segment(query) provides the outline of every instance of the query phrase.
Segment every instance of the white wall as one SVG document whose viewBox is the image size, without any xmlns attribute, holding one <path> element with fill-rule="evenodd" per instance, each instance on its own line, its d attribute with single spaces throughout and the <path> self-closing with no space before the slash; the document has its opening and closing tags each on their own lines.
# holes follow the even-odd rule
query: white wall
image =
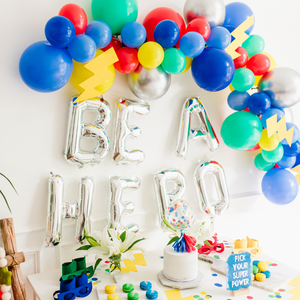
<svg viewBox="0 0 300 300">
<path fill-rule="evenodd" d="M 60 267 L 61 261 L 72 259 L 74 247 L 73 238 L 75 227 L 72 221 L 64 221 L 62 246 L 54 249 L 47 249 L 43 246 L 47 209 L 47 187 L 48 175 L 50 171 L 61 175 L 65 182 L 65 200 L 77 201 L 77 186 L 82 176 L 93 175 L 96 186 L 93 207 L 94 228 L 103 226 L 107 217 L 108 181 L 109 175 L 137 175 L 142 181 L 141 189 L 126 196 L 137 204 L 133 217 L 143 230 L 159 231 L 157 219 L 156 203 L 152 181 L 153 173 L 163 168 L 179 167 L 187 178 L 187 191 L 185 197 L 191 204 L 199 218 L 200 214 L 192 180 L 192 175 L 199 159 L 212 156 L 204 142 L 191 142 L 187 160 L 177 158 L 174 153 L 181 108 L 185 97 L 199 95 L 203 101 L 218 135 L 223 121 L 231 112 L 226 101 L 229 90 L 213 94 L 201 90 L 193 81 L 190 72 L 172 77 L 172 86 L 164 98 L 151 103 L 151 112 L 146 116 L 131 116 L 130 123 L 139 126 L 142 130 L 141 138 L 128 142 L 128 148 L 144 150 L 146 157 L 145 161 L 139 166 L 116 166 L 108 157 L 101 165 L 82 169 L 67 164 L 63 157 L 66 136 L 69 99 L 77 93 L 72 84 L 67 84 L 62 90 L 49 94 L 39 94 L 26 87 L 18 74 L 19 57 L 25 48 L 36 41 L 44 40 L 44 27 L 48 19 L 57 14 L 60 8 L 69 1 L 63 0 L 27 0 L 11 0 L 0 2 L 1 13 L 0 84 L 1 89 L 0 124 L 0 170 L 12 180 L 20 195 L 16 196 L 7 183 L 1 179 L 1 188 L 9 199 L 13 212 L 17 235 L 18 248 L 26 253 L 27 262 L 22 266 L 25 275 Z M 300 196 L 292 204 L 282 207 L 275 206 L 259 195 L 261 179 L 264 173 L 255 169 L 253 161 L 255 154 L 236 152 L 228 148 L 222 143 L 221 148 L 212 155 L 225 169 L 231 197 L 231 206 L 225 215 L 217 219 L 216 228 L 220 235 L 236 238 L 243 238 L 248 235 L 259 240 L 265 252 L 281 261 L 300 269 L 298 254 L 300 218 Z M 278 66 L 284 66 L 293 68 L 300 72 L 299 48 L 300 2 L 296 0 L 289 0 L 277 3 L 271 0 L 242 0 L 253 9 L 256 19 L 254 33 L 261 35 L 265 39 L 267 52 L 274 56 Z M 116 102 L 120 96 L 135 98 L 128 88 L 125 75 L 117 74 L 113 87 L 104 97 L 110 104 L 113 110 Z M 171 7 L 182 13 L 184 0 L 155 0 L 151 1 L 139 0 L 139 22 L 151 9 L 162 5 Z M 81 1 L 77 0 L 73 2 L 83 6 L 91 21 L 90 1 Z M 298 115 L 300 105 L 292 108 L 295 123 L 300 126 Z M 107 133 L 112 138 L 115 116 L 113 112 L 113 118 Z M 1 201 L 0 210 L 5 209 Z"/>
</svg>

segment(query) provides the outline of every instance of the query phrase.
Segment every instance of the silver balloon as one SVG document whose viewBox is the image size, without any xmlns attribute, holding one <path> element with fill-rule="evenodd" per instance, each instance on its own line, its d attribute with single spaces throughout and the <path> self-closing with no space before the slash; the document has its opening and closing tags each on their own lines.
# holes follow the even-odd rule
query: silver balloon
<svg viewBox="0 0 300 300">
<path fill-rule="evenodd" d="M 194 176 L 194 183 L 196 190 L 200 208 L 202 212 L 213 218 L 217 215 L 221 215 L 222 213 L 226 211 L 229 205 L 229 194 L 225 174 L 223 167 L 218 163 L 214 161 L 207 161 L 205 162 L 200 162 L 195 171 Z M 206 176 L 210 174 L 213 176 L 218 196 L 218 202 L 214 203 L 208 194 L 206 183 Z"/>
<path fill-rule="evenodd" d="M 205 140 L 211 152 L 219 148 L 219 142 L 211 123 L 205 108 L 201 100 L 197 97 L 192 98 L 187 98 L 183 106 L 181 117 L 179 132 L 177 141 L 176 150 L 176 155 L 180 157 L 185 157 L 188 151 L 189 141 L 194 140 L 201 139 Z M 197 114 L 196 115 L 199 121 L 199 128 L 191 129 L 191 120 L 193 114 Z"/>
<path fill-rule="evenodd" d="M 137 177 L 130 178 L 115 176 L 110 177 L 110 187 L 109 210 L 109 215 L 108 217 L 109 227 L 118 228 L 125 228 L 121 221 L 123 214 L 129 214 L 133 212 L 135 205 L 131 202 L 123 202 L 122 200 L 123 190 L 135 190 L 139 188 L 141 183 L 140 179 Z M 125 227 L 130 231 L 137 232 L 139 231 L 139 226 L 135 224 L 131 224 Z"/>
<path fill-rule="evenodd" d="M 71 101 L 70 105 L 68 130 L 66 146 L 64 156 L 68 163 L 75 164 L 80 168 L 86 165 L 91 165 L 98 164 L 106 158 L 110 148 L 110 141 L 105 131 L 111 120 L 111 111 L 109 103 L 102 98 L 95 98 L 95 100 L 87 100 L 78 104 L 74 104 L 75 96 Z M 80 147 L 81 138 L 86 138 L 93 139 L 96 143 L 96 147 L 90 151 L 82 150 Z M 96 120 L 91 124 L 87 124 L 82 122 L 83 114 L 87 110 L 96 112 L 97 116 Z"/>
<path fill-rule="evenodd" d="M 282 108 L 286 108 L 292 106 L 300 101 L 300 74 L 294 70 L 289 68 L 282 67 L 276 68 L 270 71 L 263 76 L 259 84 L 259 90 L 268 94 L 271 99 L 273 107 Z"/>
<path fill-rule="evenodd" d="M 209 23 L 212 28 L 214 27 L 223 25 L 225 18 L 226 11 L 225 10 L 225 5 L 223 1 L 224 0 L 187 0 L 184 7 L 184 16 L 186 23 L 190 22 L 194 19 L 201 16 L 205 17 Z"/>
<path fill-rule="evenodd" d="M 182 199 L 186 189 L 186 183 L 185 178 L 181 171 L 176 169 L 168 169 L 156 173 L 154 176 L 154 183 L 155 189 L 158 208 L 160 224 L 161 228 L 166 228 L 166 225 L 164 223 L 165 220 L 168 221 L 168 207 L 171 202 L 177 200 Z M 167 184 L 169 183 L 173 183 L 174 189 L 168 192 Z"/>
<path fill-rule="evenodd" d="M 140 136 L 141 132 L 140 127 L 130 127 L 127 122 L 128 122 L 129 113 L 133 112 L 142 115 L 148 114 L 150 110 L 150 106 L 146 102 L 127 99 L 121 97 L 116 106 L 117 113 L 115 130 L 114 141 L 114 147 L 112 157 L 113 161 L 118 164 L 128 164 L 133 162 L 140 163 L 144 160 L 145 156 L 144 152 L 138 150 L 134 150 L 130 151 L 126 150 L 126 139 L 129 137 L 134 137 L 136 138 Z"/>
<path fill-rule="evenodd" d="M 77 220 L 76 224 L 75 241 L 80 244 L 82 243 L 85 235 L 89 235 L 91 232 L 91 226 L 90 219 L 92 206 L 94 185 L 93 179 L 89 177 L 85 177 L 81 179 L 80 190 L 80 198 L 79 202 L 63 202 L 63 181 L 61 176 L 50 173 L 50 176 L 48 190 L 48 206 L 46 238 L 46 246 L 56 246 L 60 243 L 62 234 L 62 220 L 71 218 Z"/>
<path fill-rule="evenodd" d="M 146 101 L 150 100 L 154 100 L 162 97 L 168 90 L 170 86 L 171 82 L 171 75 L 165 72 L 161 66 L 150 70 L 140 66 L 137 71 L 131 73 L 127 75 L 128 80 L 128 84 L 132 93 L 141 99 Z"/>
</svg>

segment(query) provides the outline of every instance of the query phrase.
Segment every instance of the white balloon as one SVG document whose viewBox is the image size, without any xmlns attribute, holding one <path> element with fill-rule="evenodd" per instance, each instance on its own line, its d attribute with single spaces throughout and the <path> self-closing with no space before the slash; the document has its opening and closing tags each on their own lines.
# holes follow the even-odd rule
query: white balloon
<svg viewBox="0 0 300 300">
<path fill-rule="evenodd" d="M 11 294 L 7 292 L 8 293 L 4 293 L 2 296 L 2 300 L 10 300 L 11 298 Z"/>
<path fill-rule="evenodd" d="M 0 259 L 0 268 L 6 267 L 7 265 L 7 260 L 5 258 L 1 258 L 3 259 Z"/>
<path fill-rule="evenodd" d="M 10 291 L 11 288 L 12 287 L 4 284 L 2 285 L 1 286 L 1 291 L 4 293 L 6 293 Z"/>
</svg>

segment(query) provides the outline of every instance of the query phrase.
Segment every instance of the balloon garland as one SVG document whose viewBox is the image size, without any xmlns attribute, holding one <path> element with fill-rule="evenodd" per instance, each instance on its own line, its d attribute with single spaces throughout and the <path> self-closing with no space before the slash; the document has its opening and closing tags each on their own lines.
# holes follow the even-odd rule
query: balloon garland
<svg viewBox="0 0 300 300">
<path fill-rule="evenodd" d="M 4 249 L 0 247 L 0 299 L 3 300 L 10 300 L 11 298 L 10 290 L 11 288 L 11 278 L 12 274 L 11 272 L 7 270 L 6 265 L 7 267 L 7 261 L 5 258 L 6 254 Z"/>
<path fill-rule="evenodd" d="M 191 67 L 192 76 L 199 87 L 207 91 L 216 92 L 230 86 L 232 91 L 228 98 L 228 106 L 237 111 L 225 119 L 221 129 L 221 136 L 227 146 L 239 151 L 262 151 L 256 155 L 254 163 L 259 170 L 267 172 L 262 181 L 262 190 L 267 199 L 276 204 L 288 204 L 296 198 L 299 184 L 296 177 L 286 169 L 290 169 L 300 164 L 300 132 L 296 125 L 286 122 L 284 108 L 290 107 L 300 101 L 300 75 L 294 70 L 287 68 L 277 68 L 272 56 L 264 52 L 265 42 L 259 35 L 250 35 L 254 26 L 254 16 L 250 7 L 240 2 L 234 2 L 225 6 L 222 0 L 187 0 L 184 9 L 184 18 L 175 10 L 165 7 L 156 8 L 148 13 L 142 24 L 137 22 L 138 9 L 137 0 L 92 0 L 93 21 L 87 25 L 87 16 L 83 9 L 75 4 L 68 4 L 62 7 L 58 15 L 48 21 L 45 28 L 46 41 L 34 43 L 25 50 L 20 59 L 19 68 L 22 79 L 32 89 L 39 92 L 53 92 L 63 87 L 70 80 L 81 94 L 89 90 L 95 97 L 108 91 L 114 82 L 115 69 L 124 74 L 128 74 L 128 84 L 132 92 L 139 98 L 147 101 L 160 98 L 166 93 L 170 85 L 171 75 L 184 73 Z M 147 113 L 149 109 L 147 105 L 125 99 L 119 101 L 120 121 L 126 128 L 126 116 L 137 107 Z M 97 105 L 87 104 L 101 114 L 100 106 L 110 111 L 102 98 Z M 129 154 L 123 148 L 121 161 L 130 161 Z M 105 136 L 104 129 L 100 120 L 96 131 Z M 116 152 L 114 159 L 117 163 L 121 153 Z M 110 58 L 107 64 L 103 63 L 105 54 Z M 128 131 L 128 135 L 137 135 L 137 133 Z M 109 139 L 106 139 L 107 149 L 109 151 Z M 90 107 L 83 105 L 81 111 Z M 96 61 L 101 70 L 96 70 Z M 84 100 L 94 101 L 92 97 Z M 140 162 L 144 156 L 140 153 Z"/>
</svg>

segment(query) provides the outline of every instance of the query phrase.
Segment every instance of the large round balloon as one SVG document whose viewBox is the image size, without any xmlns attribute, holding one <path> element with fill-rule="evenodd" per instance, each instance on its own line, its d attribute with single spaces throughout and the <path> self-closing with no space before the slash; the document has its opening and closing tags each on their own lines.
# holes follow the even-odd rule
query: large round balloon
<svg viewBox="0 0 300 300">
<path fill-rule="evenodd" d="M 229 147 L 241 151 L 248 150 L 254 147 L 258 143 L 261 138 L 262 132 L 263 129 L 259 118 L 255 115 L 249 112 L 245 111 L 240 111 L 234 113 L 226 118 L 222 125 L 221 130 L 221 135 L 223 139 L 225 144 Z"/>
<path fill-rule="evenodd" d="M 281 68 L 276 68 L 270 71 L 263 76 L 259 84 L 259 89 L 264 92 L 268 94 L 272 102 L 272 107 L 282 108 L 286 108 L 292 106 L 300 101 L 300 74 L 294 70 L 289 68 L 283 67 L 279 67 Z"/>
<path fill-rule="evenodd" d="M 225 6 L 223 0 L 187 0 L 184 7 L 184 17 L 187 23 L 188 23 L 197 18 L 201 16 L 205 17 L 209 23 L 211 27 L 220 26 L 222 26 L 224 22 L 225 16 Z"/>
<path fill-rule="evenodd" d="M 147 41 L 155 41 L 154 34 L 155 29 L 158 24 L 159 23 L 164 20 L 169 20 L 173 21 L 178 25 L 180 32 L 180 37 L 184 34 L 185 30 L 185 23 L 183 19 L 179 13 L 172 9 L 167 7 L 160 7 L 155 9 L 154 9 L 148 13 L 143 22 L 143 24 L 147 32 Z"/>
<path fill-rule="evenodd" d="M 70 79 L 72 83 L 78 91 L 82 93 L 84 90 L 80 85 L 82 82 L 89 78 L 93 75 L 93 73 L 87 69 L 85 67 L 86 64 L 74 61 L 74 69 L 72 75 Z M 114 76 L 108 80 L 102 83 L 95 87 L 96 90 L 99 91 L 99 95 L 101 95 L 108 91 L 111 87 L 114 81 L 115 75 L 115 69 L 113 65 L 111 65 L 106 69 L 113 73 Z M 94 59 L 104 52 L 103 51 L 99 49 L 97 49 L 96 55 Z"/>
<path fill-rule="evenodd" d="M 192 63 L 192 74 L 195 81 L 200 87 L 208 91 L 213 92 L 219 91 L 224 89 L 229 86 L 234 76 L 235 68 L 233 61 L 231 57 L 228 53 L 220 49 L 206 47 L 200 56 L 195 57 Z"/>
<path fill-rule="evenodd" d="M 92 0 L 92 13 L 94 20 L 98 20 L 103 21 L 108 24 L 112 31 L 112 35 L 120 34 L 123 27 L 126 23 L 136 21 L 138 13 L 138 5 L 137 0 Z"/>
<path fill-rule="evenodd" d="M 273 169 L 268 171 L 263 178 L 262 183 L 262 191 L 265 197 L 270 201 L 275 204 L 279 205 L 283 205 L 287 204 L 291 202 L 296 198 L 298 193 L 298 189 L 299 189 L 297 180 L 293 174 L 288 171 L 284 169 Z"/>
<path fill-rule="evenodd" d="M 146 101 L 153 100 L 157 99 L 163 96 L 168 90 L 170 86 L 171 82 L 171 75 L 165 72 L 161 66 L 153 69 L 144 68 L 141 64 L 135 71 L 128 75 L 128 84 L 132 92 L 139 98 Z"/>
<path fill-rule="evenodd" d="M 72 59 L 69 53 L 66 49 L 62 49 L 51 46 L 47 41 L 41 41 L 33 44 L 24 51 L 19 62 L 19 70 L 21 77 L 25 83 L 27 85 L 32 89 L 39 92 L 53 92 L 63 87 L 68 81 L 72 73 L 73 67 Z"/>
</svg>

